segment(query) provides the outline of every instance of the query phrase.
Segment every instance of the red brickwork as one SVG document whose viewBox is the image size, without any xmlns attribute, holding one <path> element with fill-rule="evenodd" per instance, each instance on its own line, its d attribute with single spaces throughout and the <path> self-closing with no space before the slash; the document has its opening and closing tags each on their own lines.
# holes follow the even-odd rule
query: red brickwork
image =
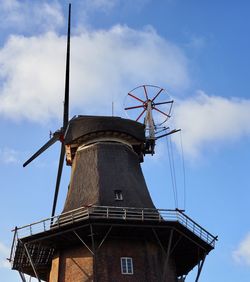
<svg viewBox="0 0 250 282">
<path fill-rule="evenodd" d="M 68 249 L 61 250 L 59 257 L 59 260 L 56 255 L 52 262 L 52 267 L 51 269 L 49 282 L 89 282 L 93 281 L 93 259 L 91 253 L 82 245 L 78 245 L 78 246 Z"/>
<path fill-rule="evenodd" d="M 161 250 L 157 243 L 158 242 L 151 242 L 140 239 L 112 239 L 105 242 L 96 256 L 97 267 L 95 276 L 96 276 L 98 282 L 147 282 L 157 282 L 162 281 L 163 269 L 165 260 Z M 133 266 L 134 274 L 129 274 L 125 275 L 121 273 L 120 257 L 131 257 L 133 260 Z M 167 266 L 166 277 L 166 281 L 171 282 L 175 282 L 176 280 L 175 269 L 171 262 Z"/>
<path fill-rule="evenodd" d="M 157 282 L 162 281 L 164 270 L 165 256 L 157 242 L 148 241 L 143 239 L 120 239 L 110 238 L 105 241 L 101 248 L 96 251 L 94 260 L 89 250 L 81 244 L 73 248 L 61 250 L 59 257 L 55 256 L 52 265 L 49 282 L 88 282 L 92 281 L 99 282 Z M 133 274 L 121 274 L 121 257 L 131 257 L 133 260 Z M 165 281 L 172 282 L 176 282 L 176 278 L 175 267 L 170 259 L 166 269 Z"/>
</svg>

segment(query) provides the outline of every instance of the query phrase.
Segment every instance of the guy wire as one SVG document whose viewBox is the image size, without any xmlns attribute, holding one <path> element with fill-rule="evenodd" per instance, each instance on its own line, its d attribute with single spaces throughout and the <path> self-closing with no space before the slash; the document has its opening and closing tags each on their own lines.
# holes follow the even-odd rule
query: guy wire
<svg viewBox="0 0 250 282">
<path fill-rule="evenodd" d="M 185 164 L 184 153 L 183 146 L 182 131 L 180 131 L 180 143 L 181 147 L 182 161 L 183 177 L 183 182 L 184 198 L 184 210 L 186 210 L 186 177 Z"/>
</svg>

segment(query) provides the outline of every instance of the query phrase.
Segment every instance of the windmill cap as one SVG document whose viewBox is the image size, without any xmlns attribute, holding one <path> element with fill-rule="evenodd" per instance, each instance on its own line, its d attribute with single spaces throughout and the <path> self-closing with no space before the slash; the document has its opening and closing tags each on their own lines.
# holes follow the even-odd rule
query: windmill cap
<svg viewBox="0 0 250 282">
<path fill-rule="evenodd" d="M 110 135 L 116 135 L 123 138 L 128 139 L 132 142 L 141 143 L 145 142 L 145 128 L 144 124 L 131 120 L 119 117 L 103 116 L 85 116 L 81 115 L 73 118 L 69 121 L 67 129 L 65 133 L 65 143 L 66 145 L 74 143 L 78 143 L 82 140 L 91 139 L 91 136 L 102 135 L 105 137 Z"/>
</svg>

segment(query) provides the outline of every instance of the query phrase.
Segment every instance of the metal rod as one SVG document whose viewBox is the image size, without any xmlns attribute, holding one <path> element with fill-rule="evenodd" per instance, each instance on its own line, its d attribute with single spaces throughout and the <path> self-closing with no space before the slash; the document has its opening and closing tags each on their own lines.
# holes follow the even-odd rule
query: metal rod
<svg viewBox="0 0 250 282">
<path fill-rule="evenodd" d="M 22 272 L 18 271 L 19 274 L 23 282 L 27 282 L 26 281 L 24 274 Z"/>
<path fill-rule="evenodd" d="M 164 255 L 167 255 L 165 250 L 159 238 L 157 233 L 153 227 L 152 230 L 161 248 L 164 253 Z"/>
<path fill-rule="evenodd" d="M 144 113 L 146 110 L 147 109 L 144 109 L 137 118 L 136 121 L 138 121 Z"/>
<path fill-rule="evenodd" d="M 170 115 L 169 115 L 155 107 L 156 106 L 152 106 L 152 110 L 153 109 L 168 117 L 170 117 Z"/>
<path fill-rule="evenodd" d="M 155 100 L 164 89 L 160 89 L 160 90 L 155 96 L 152 100 L 152 102 Z"/>
<path fill-rule="evenodd" d="M 148 100 L 148 96 L 147 92 L 146 87 L 147 86 L 143 85 L 145 95 L 147 100 Z"/>
<path fill-rule="evenodd" d="M 171 250 L 171 251 L 170 255 L 172 253 L 180 241 L 182 237 L 182 235 L 180 235 L 180 236 L 173 246 Z"/>
<path fill-rule="evenodd" d="M 10 256 L 8 260 L 11 262 L 13 253 L 16 240 L 17 232 L 18 228 L 16 227 L 15 226 L 14 237 L 13 235 L 13 240 L 11 248 Z"/>
<path fill-rule="evenodd" d="M 73 231 L 73 232 L 83 244 L 91 253 L 93 256 L 94 254 L 93 252 L 88 246 L 78 234 L 76 231 Z"/>
<path fill-rule="evenodd" d="M 31 256 L 26 245 L 28 243 L 24 243 L 24 248 L 26 252 L 31 265 L 35 275 L 38 281 L 41 282 L 41 281 L 36 270 Z"/>
<path fill-rule="evenodd" d="M 180 131 L 181 129 L 176 130 L 176 129 L 173 130 L 167 133 L 156 137 L 156 140 L 163 137 L 167 136 Z"/>
<path fill-rule="evenodd" d="M 130 93 L 128 93 L 128 95 L 137 100 L 143 103 L 144 105 L 144 101 L 140 99 L 134 95 Z"/>
<path fill-rule="evenodd" d="M 93 231 L 93 227 L 91 223 L 90 225 L 90 229 L 91 233 L 90 235 L 91 235 L 92 246 L 93 252 L 93 256 L 94 254 L 95 246 L 94 241 L 93 234 L 94 236 Z"/>
<path fill-rule="evenodd" d="M 206 258 L 206 254 L 205 254 L 203 259 L 202 260 L 201 264 L 198 265 L 198 269 L 197 276 L 195 282 L 198 282 L 202 269 Z"/>
<path fill-rule="evenodd" d="M 139 106 L 134 106 L 125 108 L 125 110 L 128 110 L 140 108 L 144 108 L 146 106 L 142 105 L 137 105 Z"/>
<path fill-rule="evenodd" d="M 166 104 L 170 104 L 171 103 L 172 105 L 173 101 L 173 100 L 164 102 L 154 103 L 154 105 L 159 105 Z"/>
</svg>

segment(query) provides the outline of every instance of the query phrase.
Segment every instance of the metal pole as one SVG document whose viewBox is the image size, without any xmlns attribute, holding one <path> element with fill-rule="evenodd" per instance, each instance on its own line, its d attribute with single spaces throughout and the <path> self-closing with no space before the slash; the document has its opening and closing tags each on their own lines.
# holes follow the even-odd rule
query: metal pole
<svg viewBox="0 0 250 282">
<path fill-rule="evenodd" d="M 18 228 L 16 226 L 15 228 L 14 235 L 12 245 L 11 247 L 10 258 L 8 259 L 11 263 L 13 253 L 16 240 L 17 236 L 17 232 Z"/>
<path fill-rule="evenodd" d="M 170 232 L 170 236 L 169 238 L 167 251 L 166 255 L 166 259 L 164 263 L 163 276 L 163 282 L 165 281 L 166 273 L 169 260 L 170 252 L 172 243 L 173 233 L 173 228 Z"/>
<path fill-rule="evenodd" d="M 18 271 L 21 278 L 23 282 L 27 282 L 26 281 L 24 274 L 22 272 Z"/>
<path fill-rule="evenodd" d="M 93 257 L 93 281 L 95 282 L 99 281 L 97 279 L 96 262 L 95 246 L 94 238 L 93 235 L 94 235 L 93 231 L 93 227 L 91 223 L 90 225 L 91 239 L 92 243 Z"/>
</svg>

